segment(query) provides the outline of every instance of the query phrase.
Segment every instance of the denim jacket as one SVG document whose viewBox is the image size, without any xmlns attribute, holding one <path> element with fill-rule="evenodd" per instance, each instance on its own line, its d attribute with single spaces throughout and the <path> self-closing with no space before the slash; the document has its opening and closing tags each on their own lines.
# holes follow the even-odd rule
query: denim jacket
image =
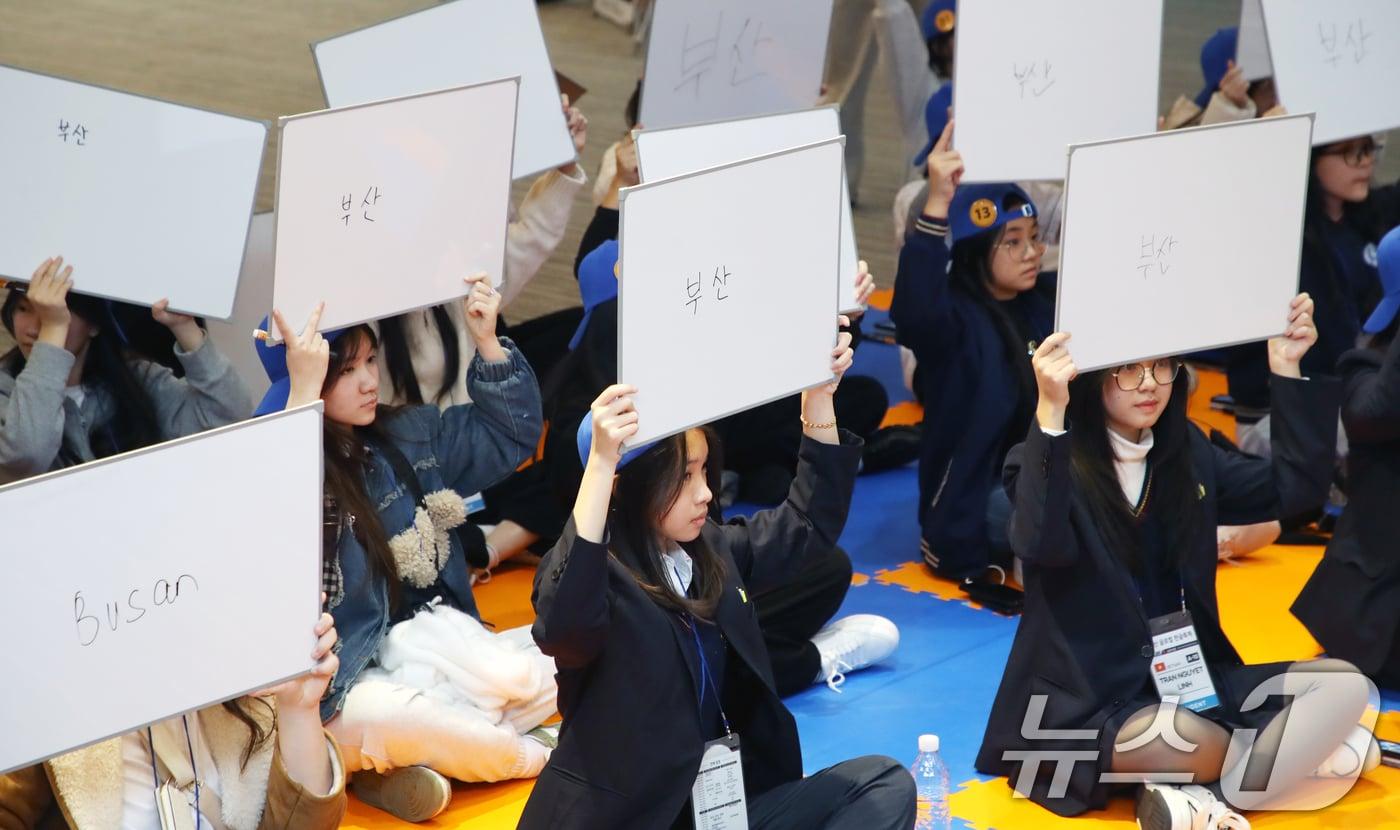
<svg viewBox="0 0 1400 830">
<path fill-rule="evenodd" d="M 385 433 L 412 466 L 426 495 L 449 489 L 465 497 L 498 482 L 533 454 L 541 433 L 541 398 L 532 368 L 508 338 L 500 338 L 508 359 L 489 363 L 476 354 L 468 368 L 467 387 L 473 403 L 454 406 L 441 412 L 432 404 L 399 409 L 385 425 Z M 340 637 L 340 667 L 321 704 L 322 721 L 328 721 L 338 713 L 348 690 L 374 658 L 388 628 L 436 599 L 476 616 L 466 556 L 454 532 L 446 534 L 447 553 L 433 583 L 420 588 L 406 580 L 400 586 L 400 602 L 396 614 L 390 610 L 389 585 L 374 573 L 369 557 L 344 516 L 327 553 L 327 567 L 338 568 L 340 592 L 327 599 Z M 366 492 L 376 505 L 383 528 L 391 539 L 423 522 L 413 491 L 395 476 L 391 463 L 371 444 L 366 465 Z"/>
</svg>

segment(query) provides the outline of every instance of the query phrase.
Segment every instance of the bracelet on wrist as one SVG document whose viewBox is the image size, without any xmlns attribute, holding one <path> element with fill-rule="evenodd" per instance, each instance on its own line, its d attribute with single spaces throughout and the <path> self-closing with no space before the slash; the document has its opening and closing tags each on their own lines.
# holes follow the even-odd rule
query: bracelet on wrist
<svg viewBox="0 0 1400 830">
<path fill-rule="evenodd" d="M 808 429 L 820 429 L 835 428 L 837 425 L 835 419 L 827 423 L 815 423 L 807 421 L 804 417 L 800 415 L 799 419 L 804 427 Z"/>
</svg>

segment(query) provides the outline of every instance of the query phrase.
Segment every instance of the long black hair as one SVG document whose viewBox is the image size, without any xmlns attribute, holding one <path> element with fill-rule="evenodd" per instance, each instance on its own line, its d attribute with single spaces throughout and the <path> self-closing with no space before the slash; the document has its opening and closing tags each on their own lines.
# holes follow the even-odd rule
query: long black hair
<svg viewBox="0 0 1400 830">
<path fill-rule="evenodd" d="M 723 590 L 724 562 L 705 541 L 703 535 L 680 545 L 693 561 L 692 597 L 677 594 L 663 571 L 662 556 L 666 551 L 659 527 L 660 520 L 679 498 L 685 483 L 688 458 L 686 433 L 680 433 L 659 442 L 619 471 L 615 482 L 610 523 L 612 531 L 622 543 L 614 548 L 619 561 L 630 570 L 641 588 L 662 608 L 712 621 Z M 721 449 L 717 435 L 709 426 L 695 429 L 703 435 L 709 449 L 705 472 L 707 484 L 713 494 L 720 493 Z M 712 518 L 716 503 L 711 501 Z"/>
<path fill-rule="evenodd" d="M 154 404 L 138 380 L 132 366 L 133 356 L 124 342 L 106 301 L 84 295 L 69 293 L 67 303 L 70 313 L 79 317 L 96 331 L 87 348 L 87 354 L 79 381 L 83 386 L 104 390 L 115 403 L 113 415 L 106 427 L 95 432 L 89 441 L 94 455 L 99 458 L 155 444 L 161 440 Z M 20 288 L 12 288 L 0 309 L 0 320 L 10 334 L 14 336 L 14 316 L 16 308 L 25 295 Z M 17 346 L 0 359 L 0 368 L 16 378 L 26 365 L 26 360 Z M 82 462 L 73 447 L 60 446 L 58 459 L 66 464 Z"/>
<path fill-rule="evenodd" d="M 1110 549 L 1136 572 L 1140 572 L 1143 560 L 1135 514 L 1118 481 L 1104 400 L 1105 383 L 1115 383 L 1107 369 L 1078 375 L 1069 385 L 1070 399 L 1065 415 L 1071 426 L 1071 466 L 1075 488 L 1085 497 L 1090 513 Z M 1187 417 L 1188 391 L 1184 372 L 1178 376 L 1167 403 L 1153 429 L 1153 446 L 1147 458 L 1151 477 L 1144 512 L 1168 517 L 1169 547 L 1181 561 L 1185 558 L 1202 522 L 1199 485 L 1192 462 L 1189 431 L 1194 429 Z"/>
<path fill-rule="evenodd" d="M 365 475 L 369 444 L 388 441 L 384 426 L 397 411 L 394 407 L 379 406 L 373 423 L 367 426 L 349 427 L 324 419 L 323 430 L 325 465 L 324 486 L 327 494 L 342 512 L 354 517 L 350 528 L 367 553 L 371 570 L 388 583 L 391 610 L 397 608 L 400 595 L 400 583 L 396 563 L 389 545 L 389 538 L 379 517 L 378 508 L 366 490 Z M 379 345 L 372 328 L 362 323 L 346 331 L 333 341 L 322 396 L 329 393 L 341 376 L 342 370 L 366 350 L 374 352 Z"/>
<path fill-rule="evenodd" d="M 1303 234 L 1304 249 L 1312 251 L 1324 270 L 1327 297 L 1314 298 L 1335 307 L 1345 307 L 1346 281 L 1333 259 L 1325 239 L 1325 229 L 1332 224 L 1325 207 L 1325 190 L 1316 172 L 1317 163 L 1320 158 L 1348 140 L 1313 148 L 1309 162 L 1309 181 L 1306 201 Z M 1343 201 L 1341 223 L 1351 229 L 1367 243 L 1376 243 L 1389 229 L 1383 211 L 1377 210 L 1369 191 L 1367 199 L 1358 203 Z M 1377 283 L 1364 300 L 1363 309 L 1374 306 L 1380 295 L 1380 289 Z"/>
<path fill-rule="evenodd" d="M 405 326 L 408 314 L 384 318 L 378 321 L 387 382 L 410 406 L 429 402 L 440 403 L 449 397 L 461 367 L 461 357 L 456 328 L 446 307 L 439 304 L 431 309 L 434 330 L 438 333 L 444 354 L 443 373 L 440 387 L 429 398 L 420 387 L 412 361 L 412 352 L 409 346 Z"/>
<path fill-rule="evenodd" d="M 1035 379 L 1029 356 L 1028 344 L 1022 341 L 1018 329 L 1004 306 L 993 297 L 990 289 L 993 279 L 991 264 L 992 258 L 1005 234 L 1008 225 L 1004 224 L 993 232 L 985 232 L 959 240 L 951 249 L 950 284 L 973 299 L 991 318 L 1002 341 L 1008 363 L 1012 368 L 1017 388 L 1017 400 L 1007 447 L 1013 442 L 1021 440 L 1024 428 L 1034 410 L 1037 392 Z M 1027 203 L 1020 197 L 1012 193 L 1003 200 L 1002 211 L 1013 212 Z"/>
</svg>

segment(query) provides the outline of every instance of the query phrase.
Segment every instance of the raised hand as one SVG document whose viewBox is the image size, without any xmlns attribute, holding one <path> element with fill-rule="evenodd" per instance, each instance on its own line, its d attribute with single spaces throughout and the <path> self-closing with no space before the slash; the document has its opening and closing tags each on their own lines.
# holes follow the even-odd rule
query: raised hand
<svg viewBox="0 0 1400 830">
<path fill-rule="evenodd" d="M 1248 93 L 1249 83 L 1244 77 L 1241 67 L 1232 60 L 1228 62 L 1228 69 L 1218 85 L 1219 91 L 1233 104 L 1237 107 L 1242 108 L 1248 104 Z"/>
<path fill-rule="evenodd" d="M 606 388 L 591 405 L 592 423 L 592 439 L 590 455 L 611 465 L 615 465 L 620 461 L 622 444 L 638 432 L 639 417 L 635 407 L 636 387 L 624 384 L 615 384 Z"/>
<path fill-rule="evenodd" d="M 1308 293 L 1300 293 L 1290 303 L 1287 326 L 1284 335 L 1268 340 L 1268 353 L 1271 372 L 1286 377 L 1298 378 L 1302 376 L 1300 364 L 1302 358 L 1317 341 L 1318 335 L 1314 320 L 1315 303 Z"/>
<path fill-rule="evenodd" d="M 1032 363 L 1038 390 L 1037 420 L 1041 427 L 1054 430 L 1064 430 L 1064 414 L 1069 401 L 1069 383 L 1079 374 L 1067 347 L 1071 334 L 1064 332 L 1056 332 L 1047 337 L 1039 346 L 1032 357 Z"/>
<path fill-rule="evenodd" d="M 320 398 L 321 391 L 325 383 L 330 354 L 329 342 L 317 330 L 324 307 L 323 301 L 312 312 L 302 332 L 298 334 L 293 330 L 279 311 L 273 310 L 273 320 L 285 344 L 288 373 L 291 382 L 287 408 L 308 404 Z"/>
<path fill-rule="evenodd" d="M 34 272 L 24 293 L 40 322 L 38 341 L 61 348 L 65 347 L 71 316 L 66 300 L 73 283 L 71 277 L 73 269 L 71 265 L 65 267 L 61 256 L 44 260 Z"/>
<path fill-rule="evenodd" d="M 198 324 L 194 317 L 169 311 L 169 298 L 163 298 L 152 306 L 152 319 L 171 330 L 183 350 L 187 352 L 196 351 L 204 342 L 205 334 Z"/>
<path fill-rule="evenodd" d="M 942 219 L 947 217 L 949 207 L 962 177 L 964 169 L 963 161 L 959 152 L 949 149 L 955 123 L 950 119 L 928 155 L 927 166 L 929 193 L 926 203 L 924 213 L 930 217 Z"/>
<path fill-rule="evenodd" d="M 497 337 L 496 331 L 502 295 L 492 286 L 488 274 L 478 273 L 464 279 L 469 288 L 468 294 L 462 299 L 466 326 L 479 354 L 488 362 L 498 362 L 506 357 Z"/>
</svg>

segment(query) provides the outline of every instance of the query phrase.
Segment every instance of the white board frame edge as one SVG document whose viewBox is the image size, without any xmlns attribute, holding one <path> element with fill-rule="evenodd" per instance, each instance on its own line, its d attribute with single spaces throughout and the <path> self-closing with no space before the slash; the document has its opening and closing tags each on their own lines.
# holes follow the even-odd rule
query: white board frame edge
<svg viewBox="0 0 1400 830">
<path fill-rule="evenodd" d="M 1162 56 L 1165 39 L 1166 8 L 1168 0 L 1160 0 L 1161 19 L 1159 20 L 1158 59 L 1155 63 L 1155 76 L 1154 89 L 1160 89 L 1163 63 Z M 952 78 L 959 77 L 959 56 L 962 52 L 957 47 L 958 27 L 954 28 L 954 70 Z M 958 87 L 954 85 L 951 95 L 951 114 L 948 120 L 956 122 L 957 118 L 957 107 Z M 1119 140 L 1130 137 L 1120 137 L 1113 139 L 1106 139 L 1067 145 L 1067 151 L 1071 151 L 1076 146 L 1082 146 Z M 1068 168 L 1067 163 L 1065 179 L 1021 179 L 1011 182 L 1014 184 L 1020 181 L 1037 182 L 1042 181 L 1055 182 L 1053 181 L 1067 182 Z M 968 184 L 996 183 L 1007 180 L 990 178 L 969 180 Z M 936 144 L 938 137 L 931 136 L 930 141 Z M 954 83 L 951 78 L 944 83 Z M 1139 135 L 1149 135 L 1153 133 L 1145 133 Z M 954 145 L 951 149 L 958 149 Z M 953 136 L 956 137 L 956 129 Z"/>
<path fill-rule="evenodd" d="M 308 410 L 315 410 L 324 417 L 324 403 L 318 400 L 305 405 L 242 421 L 87 462 L 82 464 L 51 471 L 0 486 L 0 496 L 24 487 L 85 471 L 96 466 L 105 465 L 157 451 L 174 445 L 191 443 L 214 434 L 229 432 L 271 419 L 282 418 Z M 272 686 L 310 674 L 314 670 L 310 668 L 279 679 L 275 679 L 162 718 L 112 735 L 104 735 L 0 771 L 1 775 L 29 767 L 138 730 L 178 715 L 193 713 L 229 700 L 233 700 Z M 319 480 L 324 480 L 324 453 L 318 453 Z M 309 618 L 315 620 L 323 608 L 317 596 L 316 613 Z"/>
<path fill-rule="evenodd" d="M 1062 212 L 1062 231 L 1069 214 L 1069 175 L 1075 149 L 1146 139 L 1156 136 L 1165 137 L 1186 132 L 1193 132 L 1243 127 L 1256 123 L 1261 119 L 1252 119 L 1247 121 L 1225 122 L 1208 125 L 1171 130 L 1069 145 L 1065 184 L 1065 194 Z M 1052 332 L 1061 332 L 1063 272 L 1056 275 L 1055 314 Z M 1284 330 L 1280 329 L 1278 333 L 1264 338 L 1254 338 L 1197 347 L 1193 352 L 1232 347 L 1257 342 L 1282 335 Z M 1309 123 L 1309 147 L 1315 126 L 1316 112 L 1270 116 L 1270 119 L 1307 119 Z M 1306 209 L 1299 224 L 1298 249 L 1300 258 L 1303 242 L 1303 234 L 1306 223 Z M 1108 368 L 1118 364 L 1076 367 L 1082 373 Z M 1141 361 L 1180 356 L 1176 353 L 1145 356 L 1137 360 Z M 1301 285 L 1301 267 L 1295 275 L 1294 292 L 1295 297 Z M 1303 176 L 1305 193 L 1312 168 L 1305 165 Z M 1061 257 L 1063 263 L 1063 240 Z"/>
<path fill-rule="evenodd" d="M 308 46 L 317 72 L 318 80 L 322 93 L 322 99 L 330 110 L 328 94 L 316 51 L 316 47 L 323 43 L 349 35 L 354 34 L 388 23 L 440 8 L 450 3 L 459 2 L 459 0 L 448 0 L 428 7 L 406 12 L 314 41 L 309 41 Z M 550 82 L 554 89 L 554 97 L 557 102 L 562 94 L 560 90 L 552 56 L 550 55 L 548 38 L 544 37 L 543 26 L 541 21 L 541 36 L 545 49 L 545 53 L 551 69 Z M 518 178 L 512 173 L 512 182 L 539 175 L 567 165 L 567 163 L 550 167 L 546 167 L 521 174 Z M 581 160 L 579 152 L 575 146 L 573 164 L 580 164 Z M 491 82 L 487 81 L 453 87 L 443 88 L 448 89 L 462 88 L 464 86 L 475 86 Z M 518 125 L 519 103 L 519 95 L 517 91 L 516 119 Z M 514 157 L 514 142 L 512 142 L 512 164 Z M 520 75 L 502 77 L 515 77 L 519 80 Z M 538 9 L 536 5 L 536 16 L 538 21 Z M 567 120 L 564 126 L 567 133 Z M 414 93 L 406 97 L 422 93 Z M 571 101 L 571 106 L 577 102 Z M 570 138 L 572 143 L 572 134 Z"/>
<path fill-rule="evenodd" d="M 752 120 L 762 118 L 779 117 L 823 109 L 833 110 L 839 122 L 841 106 L 839 102 L 831 102 L 826 104 L 774 113 L 758 114 L 729 119 L 717 119 L 669 126 L 652 130 L 632 128 L 628 133 L 635 144 L 638 135 L 645 132 L 662 133 L 673 130 Z M 856 305 L 843 308 L 838 301 L 838 314 L 863 314 L 868 310 L 867 306 Z M 646 178 L 643 168 L 643 157 L 638 153 L 638 173 L 644 183 Z M 848 189 L 843 157 L 842 182 L 844 191 Z M 861 260 L 857 251 L 857 267 Z M 840 136 L 844 146 L 844 132 Z M 621 204 L 621 190 L 618 197 Z M 840 250 L 838 245 L 838 257 Z M 802 149 L 799 147 L 791 149 Z M 752 161 L 757 159 L 746 159 Z"/>
<path fill-rule="evenodd" d="M 13 70 L 119 94 L 127 95 L 155 102 L 194 110 L 261 125 L 263 132 L 262 152 L 259 158 L 259 171 L 267 154 L 269 136 L 273 125 L 269 120 L 235 115 L 208 107 L 193 105 L 97 83 L 93 83 L 62 75 L 34 70 L 26 67 L 0 62 L 0 68 Z M 173 312 L 231 323 L 242 271 L 235 281 L 234 301 L 230 303 L 226 316 L 222 317 L 205 313 L 192 313 L 188 309 L 172 308 Z M 258 186 L 255 182 L 248 208 L 248 218 L 245 226 L 243 246 L 246 252 L 247 240 L 256 206 Z M 32 276 L 0 274 L 0 283 L 21 283 L 27 285 Z M 111 301 L 139 305 L 131 301 L 94 292 L 78 291 L 79 294 Z"/>
<path fill-rule="evenodd" d="M 521 75 L 514 75 L 491 80 L 415 93 L 408 95 L 359 103 L 343 107 L 319 110 L 279 117 L 278 122 L 277 162 L 272 213 L 277 214 L 280 198 L 280 183 L 283 140 L 283 129 L 288 122 L 333 112 L 346 111 L 396 101 L 406 100 L 491 85 L 511 80 L 516 84 L 516 115 L 518 120 Z M 434 307 L 444 303 L 436 303 L 405 310 L 394 314 L 344 323 L 340 328 L 347 328 L 395 316 Z M 274 345 L 282 343 L 281 335 L 271 320 L 273 309 L 269 309 L 267 315 L 269 322 L 267 334 L 267 343 Z M 277 279 L 276 258 L 278 230 L 278 222 L 274 220 L 272 232 L 273 287 L 274 293 Z M 505 209 L 507 217 L 503 251 L 508 246 L 509 236 L 509 217 L 511 206 L 508 199 Z M 511 143 L 511 161 L 512 167 L 515 153 L 514 139 Z M 465 291 L 456 297 L 448 300 L 464 298 L 469 292 Z M 512 131 L 516 129 L 518 121 L 512 124 Z M 252 218 L 251 213 L 248 221 L 250 229 Z"/>
<path fill-rule="evenodd" d="M 816 147 L 839 143 L 844 151 L 845 135 L 731 162 L 653 182 L 645 182 L 619 191 L 619 212 L 629 192 L 636 190 L 642 190 L 708 173 L 787 155 Z M 651 446 L 664 439 L 703 425 L 836 381 L 837 377 L 833 375 L 818 382 L 779 393 L 762 401 L 718 415 L 706 420 L 697 421 L 655 437 L 642 446 Z M 623 378 L 623 331 L 619 323 L 617 353 L 617 378 Z M 621 320 L 625 292 L 624 288 L 625 278 L 619 281 L 618 304 L 618 315 Z M 619 224 L 618 249 L 618 262 L 622 263 L 624 246 L 624 226 Z M 840 283 L 838 278 L 836 289 L 836 308 L 840 317 Z M 639 448 L 624 442 L 621 447 L 623 453 Z M 839 275 L 840 261 L 840 247 L 838 238 L 836 267 Z M 839 338 L 839 330 L 833 325 L 833 347 Z M 841 179 L 845 180 L 844 156 L 842 152 Z M 838 201 L 838 226 L 840 219 L 840 210 Z"/>
</svg>

